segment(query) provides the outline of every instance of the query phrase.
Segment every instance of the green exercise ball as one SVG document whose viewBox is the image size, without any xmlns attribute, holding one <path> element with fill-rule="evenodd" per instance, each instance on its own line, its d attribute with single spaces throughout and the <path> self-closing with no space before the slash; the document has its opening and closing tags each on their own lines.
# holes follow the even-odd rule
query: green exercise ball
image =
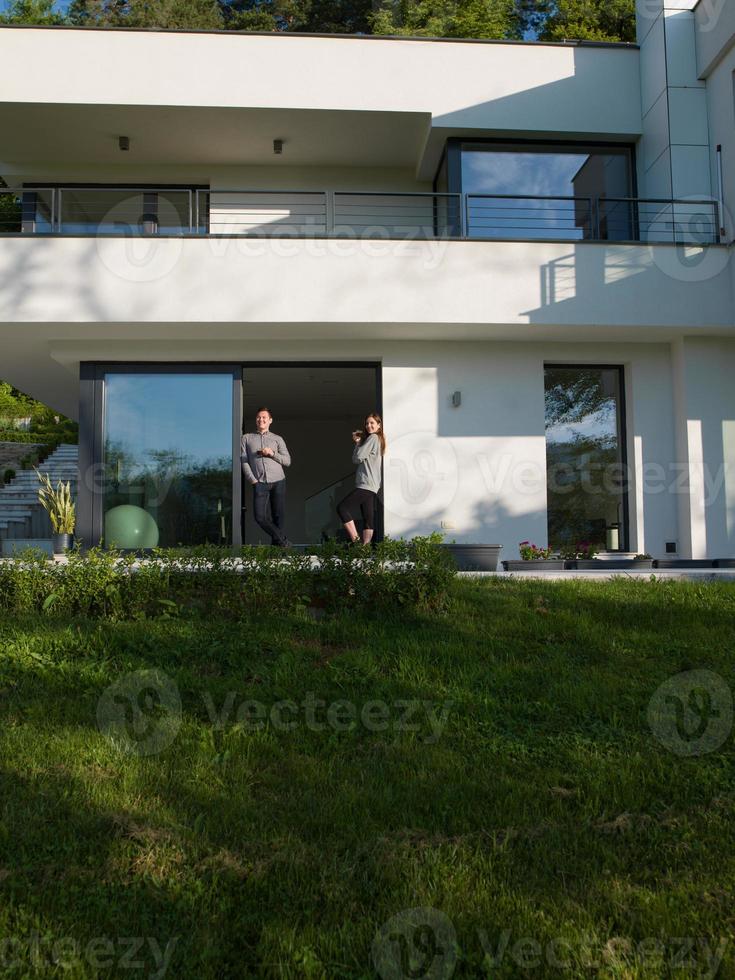
<svg viewBox="0 0 735 980">
<path fill-rule="evenodd" d="M 107 546 L 125 549 L 155 548 L 159 541 L 159 530 L 156 522 L 152 516 L 142 508 L 134 505 L 119 505 L 109 510 L 105 515 L 105 527 L 104 538 Z"/>
</svg>

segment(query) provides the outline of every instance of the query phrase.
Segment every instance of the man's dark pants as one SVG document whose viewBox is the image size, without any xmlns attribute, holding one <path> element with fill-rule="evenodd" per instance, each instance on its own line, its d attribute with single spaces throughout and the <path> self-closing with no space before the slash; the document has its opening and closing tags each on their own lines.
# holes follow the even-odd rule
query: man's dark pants
<svg viewBox="0 0 735 980">
<path fill-rule="evenodd" d="M 275 545 L 283 545 L 286 539 L 283 529 L 285 521 L 285 480 L 280 480 L 276 482 L 259 482 L 253 485 L 254 499 L 254 517 L 256 522 L 271 538 L 271 543 Z"/>
</svg>

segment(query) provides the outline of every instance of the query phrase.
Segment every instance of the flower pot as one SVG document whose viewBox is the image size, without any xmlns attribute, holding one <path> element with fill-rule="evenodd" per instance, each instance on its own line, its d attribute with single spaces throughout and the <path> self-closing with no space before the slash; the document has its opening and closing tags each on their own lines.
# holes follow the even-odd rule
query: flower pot
<svg viewBox="0 0 735 980">
<path fill-rule="evenodd" d="M 708 559 L 654 559 L 654 568 L 661 569 L 682 569 L 713 568 L 713 561 Z"/>
<path fill-rule="evenodd" d="M 578 570 L 591 570 L 605 572 L 616 570 L 648 570 L 653 568 L 653 559 L 623 559 L 617 560 L 579 559 L 569 563 L 569 567 L 572 567 Z"/>
<path fill-rule="evenodd" d="M 459 571 L 497 571 L 499 555 L 503 545 L 495 544 L 464 544 L 448 543 L 441 546 L 448 549 L 455 561 Z"/>
<path fill-rule="evenodd" d="M 565 566 L 564 560 L 558 559 L 542 559 L 538 560 L 506 560 L 502 562 L 505 571 L 510 572 L 558 571 L 564 570 Z"/>
<path fill-rule="evenodd" d="M 66 533 L 52 534 L 52 548 L 54 554 L 62 554 L 66 551 L 71 549 L 73 541 L 73 535 Z"/>
</svg>

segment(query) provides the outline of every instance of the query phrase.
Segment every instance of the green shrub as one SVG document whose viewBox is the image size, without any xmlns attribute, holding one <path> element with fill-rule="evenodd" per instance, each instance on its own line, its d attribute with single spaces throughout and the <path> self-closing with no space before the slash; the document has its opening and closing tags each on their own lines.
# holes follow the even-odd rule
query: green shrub
<svg viewBox="0 0 735 980">
<path fill-rule="evenodd" d="M 3 483 L 6 484 L 8 483 L 16 477 L 16 471 L 12 468 L 7 468 L 3 474 Z"/>
<path fill-rule="evenodd" d="M 345 610 L 442 610 L 447 602 L 450 583 L 456 571 L 449 553 L 438 545 L 438 536 L 401 541 L 385 541 L 373 548 L 324 545 L 307 554 L 264 547 L 245 547 L 237 557 L 228 549 L 213 547 L 156 551 L 142 558 L 134 554 L 96 548 L 85 553 L 74 549 L 66 563 L 54 563 L 38 552 L 24 552 L 0 563 L 0 612 L 38 612 L 114 619 L 135 619 L 203 614 L 238 619 L 261 615 L 309 609 L 319 615 Z"/>
</svg>

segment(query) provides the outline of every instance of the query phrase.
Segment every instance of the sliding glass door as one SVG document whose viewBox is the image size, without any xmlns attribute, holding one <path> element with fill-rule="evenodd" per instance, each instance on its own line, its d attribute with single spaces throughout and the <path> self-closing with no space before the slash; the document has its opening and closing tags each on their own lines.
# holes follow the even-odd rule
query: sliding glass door
<svg viewBox="0 0 735 980">
<path fill-rule="evenodd" d="M 240 466 L 232 467 L 236 452 L 233 421 L 237 412 L 239 429 L 239 379 L 235 371 L 211 367 L 169 367 L 150 365 L 125 368 L 113 364 L 100 372 L 102 404 L 101 449 L 102 474 L 100 530 L 106 545 L 127 548 L 173 547 L 184 545 L 237 543 L 233 535 L 233 492 Z"/>
</svg>

